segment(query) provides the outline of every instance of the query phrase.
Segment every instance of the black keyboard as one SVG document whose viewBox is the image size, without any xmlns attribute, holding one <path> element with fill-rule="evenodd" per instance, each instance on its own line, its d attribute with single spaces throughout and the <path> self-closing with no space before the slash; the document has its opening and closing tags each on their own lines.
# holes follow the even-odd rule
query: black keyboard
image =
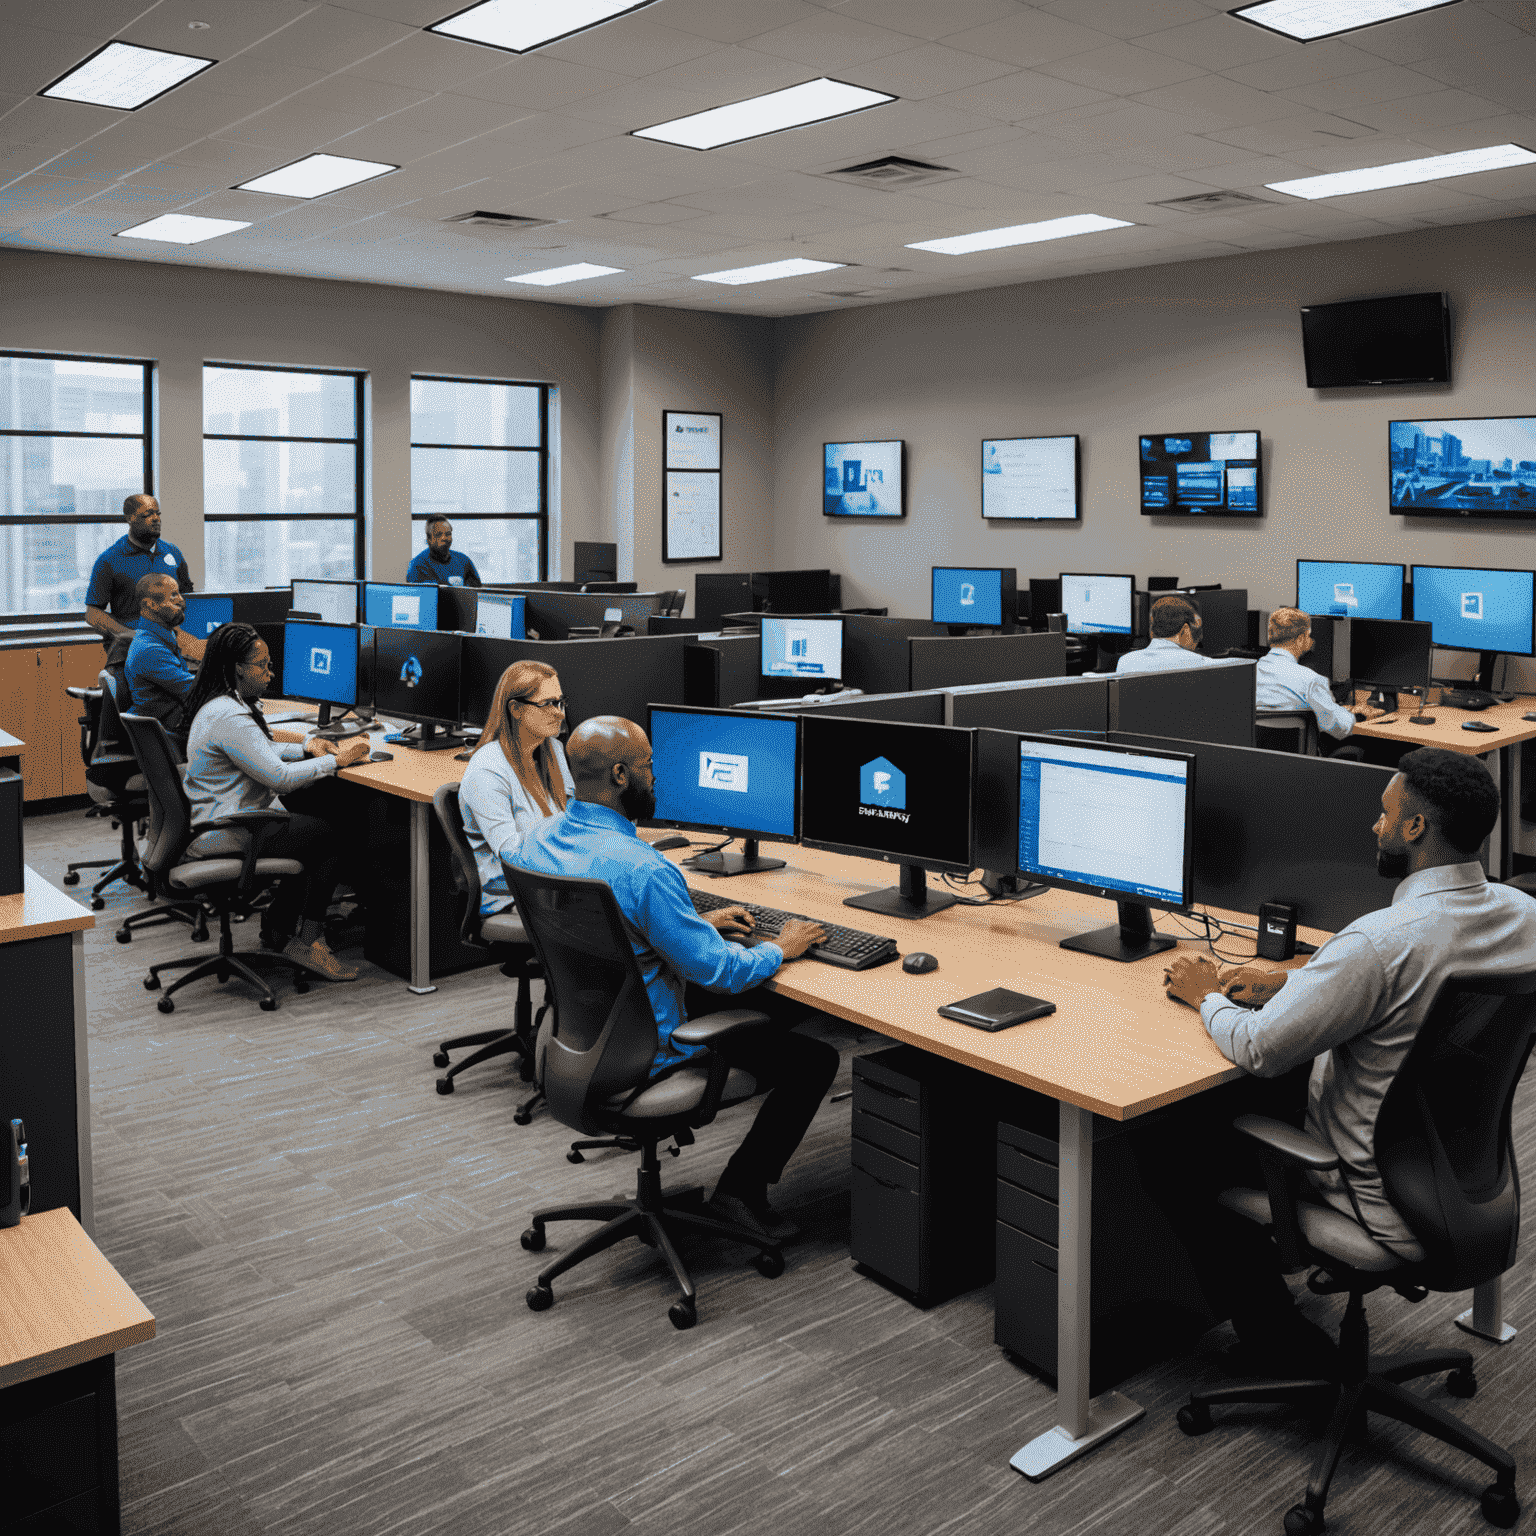
<svg viewBox="0 0 1536 1536">
<path fill-rule="evenodd" d="M 727 907 L 741 907 L 751 914 L 755 925 L 753 933 L 740 941 L 748 947 L 777 937 L 787 921 L 797 920 L 818 922 L 828 937 L 807 951 L 808 956 L 848 969 L 863 970 L 897 958 L 898 946 L 892 939 L 783 911 L 733 899 L 710 892 L 691 889 L 690 894 L 696 911 L 703 914 Z"/>
</svg>

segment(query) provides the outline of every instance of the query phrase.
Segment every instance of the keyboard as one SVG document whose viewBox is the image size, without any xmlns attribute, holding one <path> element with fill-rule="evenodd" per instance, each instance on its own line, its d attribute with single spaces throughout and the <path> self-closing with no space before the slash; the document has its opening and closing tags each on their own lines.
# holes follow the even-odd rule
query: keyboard
<svg viewBox="0 0 1536 1536">
<path fill-rule="evenodd" d="M 691 890 L 690 894 L 696 911 L 702 915 L 727 907 L 741 907 L 751 914 L 755 925 L 753 933 L 738 941 L 749 947 L 778 936 L 787 921 L 798 920 L 818 922 L 828 937 L 807 951 L 810 957 L 844 968 L 863 970 L 898 958 L 897 942 L 888 938 L 783 911 L 733 899 L 710 892 Z"/>
</svg>

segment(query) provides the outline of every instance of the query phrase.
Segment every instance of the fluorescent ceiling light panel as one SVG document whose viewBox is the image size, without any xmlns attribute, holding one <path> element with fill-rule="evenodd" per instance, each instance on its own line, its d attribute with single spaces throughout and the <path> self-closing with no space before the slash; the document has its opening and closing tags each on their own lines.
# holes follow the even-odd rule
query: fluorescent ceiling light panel
<svg viewBox="0 0 1536 1536">
<path fill-rule="evenodd" d="M 823 77 L 791 87 L 634 131 L 633 136 L 706 150 L 856 113 L 897 99 L 893 96 Z"/>
<path fill-rule="evenodd" d="M 578 263 L 509 277 L 505 282 L 548 287 L 597 277 L 617 274 L 625 270 L 588 263 Z"/>
<path fill-rule="evenodd" d="M 1288 38 L 1305 42 L 1315 41 L 1455 4 L 1461 0 L 1262 0 L 1262 2 L 1232 10 L 1228 14 Z"/>
<path fill-rule="evenodd" d="M 240 185 L 234 189 L 308 199 L 322 196 L 340 189 L 374 179 L 400 169 L 395 165 L 316 153 Z"/>
<path fill-rule="evenodd" d="M 705 274 L 696 274 L 693 280 L 711 282 L 727 285 L 739 285 L 780 279 L 823 272 L 840 268 L 846 264 L 796 258 Z"/>
<path fill-rule="evenodd" d="M 123 110 L 136 110 L 207 69 L 218 61 L 113 41 L 102 48 L 39 93 L 45 97 L 81 102 Z"/>
<path fill-rule="evenodd" d="M 647 8 L 654 0 L 552 0 L 484 0 L 425 28 L 432 32 L 516 53 L 523 53 L 592 28 L 617 17 Z"/>
<path fill-rule="evenodd" d="M 137 239 L 187 245 L 194 244 L 249 227 L 250 221 L 238 221 L 177 214 L 167 214 L 132 228 L 117 232 L 116 238 Z"/>
<path fill-rule="evenodd" d="M 1085 214 L 978 232 L 966 235 L 909 244 L 906 248 L 923 250 L 956 255 L 1053 240 L 1116 228 L 1132 227 L 1132 222 Z"/>
<path fill-rule="evenodd" d="M 1446 179 L 1491 170 L 1536 164 L 1536 153 L 1515 144 L 1510 143 L 1479 149 L 1438 155 L 1407 161 L 1268 184 L 1269 189 L 1307 200 L 1312 200 Z"/>
</svg>

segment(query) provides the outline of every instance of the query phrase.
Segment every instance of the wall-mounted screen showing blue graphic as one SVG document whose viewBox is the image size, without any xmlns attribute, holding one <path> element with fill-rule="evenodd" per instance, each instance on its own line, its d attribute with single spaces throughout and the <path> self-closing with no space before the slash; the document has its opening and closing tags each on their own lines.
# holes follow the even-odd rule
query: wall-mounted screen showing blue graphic
<svg viewBox="0 0 1536 1536">
<path fill-rule="evenodd" d="M 1411 567 L 1413 619 L 1431 624 L 1433 644 L 1438 647 L 1527 656 L 1533 655 L 1533 633 L 1536 629 L 1536 575 L 1533 571 L 1417 566 Z"/>
<path fill-rule="evenodd" d="M 1467 518 L 1536 519 L 1536 417 L 1394 421 L 1389 424 L 1390 502 L 1392 513 Z"/>
<path fill-rule="evenodd" d="M 898 518 L 904 515 L 903 457 L 904 443 L 900 440 L 846 443 L 828 443 L 824 445 L 824 516 Z"/>
<path fill-rule="evenodd" d="M 1405 566 L 1397 564 L 1329 561 L 1297 559 L 1297 608 L 1309 614 L 1387 620 L 1402 620 Z"/>
<path fill-rule="evenodd" d="M 205 639 L 221 626 L 234 621 L 234 599 L 233 595 L 189 594 L 185 597 L 186 612 L 181 628 L 189 636 L 199 639 Z"/>
<path fill-rule="evenodd" d="M 984 519 L 1019 520 L 1073 520 L 1079 518 L 1078 479 L 1078 437 L 1074 435 L 983 440 L 982 447 L 982 515 Z"/>
<path fill-rule="evenodd" d="M 1255 431 L 1190 432 L 1143 435 L 1140 439 L 1141 510 L 1143 515 L 1258 517 L 1261 513 L 1259 432 Z"/>
<path fill-rule="evenodd" d="M 437 627 L 438 590 L 435 584 L 400 584 L 366 583 L 364 587 L 364 622 L 377 627 L 432 629 Z"/>
<path fill-rule="evenodd" d="M 476 593 L 476 634 L 505 639 L 525 639 L 525 597 L 519 594 L 492 593 L 481 590 Z"/>
<path fill-rule="evenodd" d="M 1062 573 L 1060 601 L 1069 633 L 1089 633 L 1132 634 L 1134 577 L 1130 575 L 1108 574 Z"/>
<path fill-rule="evenodd" d="M 281 694 L 284 699 L 351 707 L 357 704 L 359 632 L 355 625 L 335 625 L 289 620 L 284 627 L 283 660 Z"/>
<path fill-rule="evenodd" d="M 653 707 L 649 716 L 657 801 L 654 819 L 661 824 L 791 842 L 796 837 L 798 717 L 729 711 L 707 711 Z"/>
<path fill-rule="evenodd" d="M 950 568 L 934 567 L 931 574 L 931 620 L 938 623 L 997 627 L 1013 624 L 1017 616 L 1016 572 L 1012 569 L 988 568 Z"/>
<path fill-rule="evenodd" d="M 810 684 L 842 680 L 843 622 L 842 618 L 802 618 L 764 614 L 761 621 L 761 675 L 765 677 L 803 679 Z"/>
</svg>

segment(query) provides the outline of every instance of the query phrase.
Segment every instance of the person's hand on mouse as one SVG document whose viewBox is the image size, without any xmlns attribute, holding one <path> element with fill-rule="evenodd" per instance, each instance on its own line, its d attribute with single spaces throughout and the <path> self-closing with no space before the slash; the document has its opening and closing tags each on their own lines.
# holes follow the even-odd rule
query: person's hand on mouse
<svg viewBox="0 0 1536 1536">
<path fill-rule="evenodd" d="M 800 919 L 791 919 L 785 923 L 781 932 L 773 941 L 783 951 L 786 961 L 800 957 L 816 944 L 825 940 L 826 932 L 822 924 Z"/>
<path fill-rule="evenodd" d="M 755 925 L 753 917 L 743 906 L 731 906 L 703 914 L 703 919 L 729 940 L 742 939 L 751 933 Z"/>
<path fill-rule="evenodd" d="M 371 744 L 365 736 L 357 736 L 343 742 L 329 744 L 330 749 L 334 754 L 339 769 L 367 760 L 371 750 Z"/>
</svg>

